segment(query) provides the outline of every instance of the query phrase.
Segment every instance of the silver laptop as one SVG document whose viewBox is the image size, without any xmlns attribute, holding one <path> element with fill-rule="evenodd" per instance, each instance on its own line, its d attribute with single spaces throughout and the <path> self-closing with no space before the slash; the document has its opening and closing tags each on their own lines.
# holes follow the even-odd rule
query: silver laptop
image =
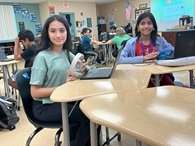
<svg viewBox="0 0 195 146">
<path fill-rule="evenodd" d="M 2 48 L 0 48 L 0 62 L 5 62 L 10 61 L 15 59 L 13 58 L 8 58 L 4 52 Z"/>
<path fill-rule="evenodd" d="M 104 68 L 92 69 L 90 70 L 80 78 L 81 80 L 94 79 L 107 79 L 111 77 L 115 70 L 118 63 L 118 61 L 120 57 L 121 51 L 122 51 L 124 47 L 122 47 L 119 51 L 116 59 L 115 60 L 112 68 Z"/>
</svg>

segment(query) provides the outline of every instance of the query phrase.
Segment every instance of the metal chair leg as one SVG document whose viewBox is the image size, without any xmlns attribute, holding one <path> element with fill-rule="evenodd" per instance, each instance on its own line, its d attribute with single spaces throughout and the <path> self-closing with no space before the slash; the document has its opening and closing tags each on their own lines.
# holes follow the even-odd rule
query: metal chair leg
<svg viewBox="0 0 195 146">
<path fill-rule="evenodd" d="M 30 146 L 30 143 L 34 136 L 43 129 L 42 127 L 38 127 L 35 131 L 32 132 L 34 133 L 31 133 L 27 140 L 26 145 L 26 146 Z"/>
<path fill-rule="evenodd" d="M 56 133 L 55 138 L 55 142 L 54 146 L 60 146 L 62 142 L 60 141 L 59 141 L 61 134 L 63 130 L 61 127 Z"/>
<path fill-rule="evenodd" d="M 17 110 L 20 111 L 20 98 L 21 98 L 19 93 L 16 88 L 15 90 L 14 88 L 15 93 L 15 97 L 17 101 Z"/>
<path fill-rule="evenodd" d="M 110 144 L 109 131 L 108 127 L 106 127 L 106 143 L 109 144 Z"/>
<path fill-rule="evenodd" d="M 136 139 L 136 146 L 142 146 L 142 142 Z"/>
<path fill-rule="evenodd" d="M 120 141 L 121 141 L 121 133 L 118 132 L 118 136 L 117 140 Z"/>
<path fill-rule="evenodd" d="M 116 137 L 117 137 L 117 140 L 120 141 L 121 141 L 121 134 L 122 133 L 118 132 L 111 138 L 109 136 L 109 130 L 107 126 L 106 128 L 106 142 L 101 146 L 108 145 L 109 145 L 112 140 Z"/>
</svg>

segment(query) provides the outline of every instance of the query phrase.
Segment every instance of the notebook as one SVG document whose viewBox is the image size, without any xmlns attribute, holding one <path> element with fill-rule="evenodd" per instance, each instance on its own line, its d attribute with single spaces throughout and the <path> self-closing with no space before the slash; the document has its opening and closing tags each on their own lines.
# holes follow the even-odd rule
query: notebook
<svg viewBox="0 0 195 146">
<path fill-rule="evenodd" d="M 2 48 L 0 48 L 0 62 L 4 62 L 14 60 L 13 58 L 7 58 L 7 57 Z"/>
<path fill-rule="evenodd" d="M 175 48 L 173 56 L 168 58 L 169 59 L 174 59 L 186 57 L 195 56 L 195 30 L 187 30 L 183 31 L 177 31 L 176 33 L 175 44 Z"/>
<path fill-rule="evenodd" d="M 121 48 L 120 51 L 119 51 L 117 56 L 115 60 L 112 68 L 98 68 L 89 70 L 89 71 L 80 78 L 81 80 L 94 79 L 107 79 L 111 77 L 115 70 L 118 63 L 118 61 L 120 57 L 121 52 L 123 48 Z"/>
</svg>

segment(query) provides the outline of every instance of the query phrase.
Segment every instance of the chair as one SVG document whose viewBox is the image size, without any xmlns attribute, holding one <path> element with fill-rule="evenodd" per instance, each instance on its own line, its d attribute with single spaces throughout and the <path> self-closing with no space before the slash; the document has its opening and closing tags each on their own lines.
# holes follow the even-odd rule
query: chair
<svg viewBox="0 0 195 146">
<path fill-rule="evenodd" d="M 36 128 L 30 135 L 27 140 L 26 142 L 26 146 L 30 146 L 30 143 L 34 136 L 43 129 L 46 128 L 56 128 L 60 129 L 56 132 L 55 138 L 55 142 L 54 146 L 60 146 L 61 144 L 61 142 L 59 140 L 62 130 L 63 131 L 62 127 L 62 123 L 51 123 L 44 122 L 37 120 L 33 114 L 32 109 L 32 104 L 33 98 L 31 97 L 30 90 L 30 86 L 29 81 L 30 83 L 31 68 L 25 68 L 17 72 L 15 80 L 16 83 L 20 94 L 21 96 L 22 101 L 25 113 L 27 117 L 31 124 L 33 124 Z M 79 125 L 76 123 L 72 123 L 70 126 L 70 128 L 77 126 Z"/>
<path fill-rule="evenodd" d="M 85 53 L 84 46 L 84 45 L 80 43 L 76 43 L 74 47 L 74 54 L 76 55 L 78 53 L 82 53 L 83 54 L 85 59 L 88 63 L 88 65 L 91 65 L 97 61 L 93 59 L 95 59 L 94 56 L 95 55 Z"/>
<path fill-rule="evenodd" d="M 14 95 L 15 95 L 15 99 L 17 100 L 17 109 L 19 112 L 20 108 L 20 95 L 19 95 L 17 86 L 15 82 L 16 81 L 13 81 L 12 76 L 15 76 L 15 75 L 18 70 L 17 69 L 12 71 L 13 74 L 11 77 L 9 73 L 7 74 L 9 74 L 9 78 L 6 80 L 8 80 L 8 84 L 11 88 L 11 94 Z"/>
</svg>

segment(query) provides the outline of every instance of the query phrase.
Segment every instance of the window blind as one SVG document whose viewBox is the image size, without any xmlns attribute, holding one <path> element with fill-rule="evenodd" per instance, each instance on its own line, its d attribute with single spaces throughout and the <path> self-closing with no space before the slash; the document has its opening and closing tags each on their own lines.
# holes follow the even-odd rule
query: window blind
<svg viewBox="0 0 195 146">
<path fill-rule="evenodd" d="M 13 6 L 8 6 L 0 5 L 0 41 L 3 41 L 13 39 L 17 36 L 17 31 L 15 17 L 14 13 Z"/>
</svg>

